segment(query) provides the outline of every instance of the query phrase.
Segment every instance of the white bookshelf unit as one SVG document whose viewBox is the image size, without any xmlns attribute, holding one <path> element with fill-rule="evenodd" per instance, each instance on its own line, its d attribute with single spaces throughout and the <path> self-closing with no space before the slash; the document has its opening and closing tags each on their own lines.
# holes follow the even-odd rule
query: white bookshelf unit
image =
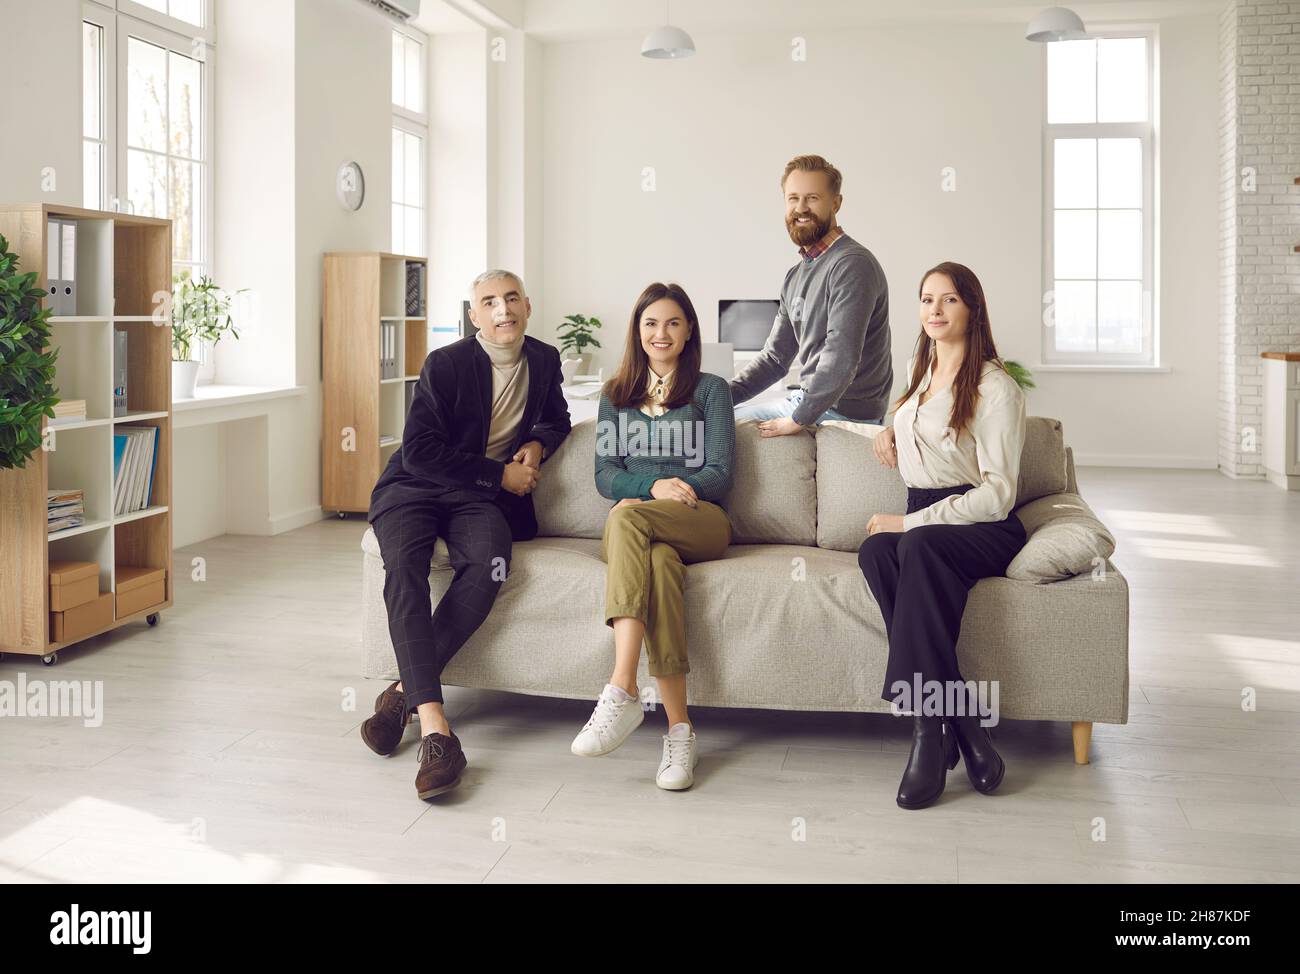
<svg viewBox="0 0 1300 974">
<path fill-rule="evenodd" d="M 54 382 L 60 399 L 85 399 L 86 419 L 45 427 L 49 449 L 37 451 L 24 469 L 0 470 L 0 543 L 5 569 L 0 586 L 0 652 L 39 656 L 48 664 L 56 661 L 58 650 L 137 619 L 155 623 L 159 611 L 172 605 L 170 317 L 157 297 L 171 293 L 171 223 L 167 220 L 48 204 L 0 205 L 0 232 L 20 259 L 19 272 L 37 271 L 39 286 L 48 290 L 47 225 L 51 217 L 76 222 L 75 314 L 50 318 L 50 346 L 58 349 Z M 116 592 L 118 568 L 164 568 L 165 599 L 60 643 L 51 639 L 49 562 L 71 560 L 98 564 L 100 593 Z M 114 435 L 123 426 L 157 427 L 157 457 L 148 507 L 116 516 L 113 503 Z M 47 494 L 48 490 L 84 490 L 85 520 L 81 526 L 47 534 Z M 127 415 L 113 417 L 115 331 L 128 332 Z"/>
</svg>

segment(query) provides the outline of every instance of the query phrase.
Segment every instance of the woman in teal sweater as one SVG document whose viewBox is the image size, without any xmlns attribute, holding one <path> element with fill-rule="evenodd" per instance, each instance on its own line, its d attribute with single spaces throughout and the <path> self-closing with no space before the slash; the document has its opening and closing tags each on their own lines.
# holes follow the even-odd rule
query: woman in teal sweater
<svg viewBox="0 0 1300 974">
<path fill-rule="evenodd" d="M 700 372 L 701 346 L 698 318 L 690 299 L 679 285 L 654 283 L 642 291 L 631 316 L 623 360 L 617 373 L 605 386 L 599 405 L 595 466 L 595 484 L 602 495 L 615 501 L 604 528 L 602 556 L 608 565 L 605 622 L 614 629 L 616 665 L 590 719 L 572 743 L 572 752 L 581 756 L 603 756 L 621 745 L 644 718 L 636 680 L 642 640 L 669 725 L 656 782 L 662 789 L 679 790 L 691 787 L 697 754 L 696 737 L 687 712 L 687 658 L 683 596 L 685 564 L 722 557 L 731 539 L 731 525 L 721 503 L 731 484 L 735 433 L 732 399 L 725 378 Z"/>
</svg>

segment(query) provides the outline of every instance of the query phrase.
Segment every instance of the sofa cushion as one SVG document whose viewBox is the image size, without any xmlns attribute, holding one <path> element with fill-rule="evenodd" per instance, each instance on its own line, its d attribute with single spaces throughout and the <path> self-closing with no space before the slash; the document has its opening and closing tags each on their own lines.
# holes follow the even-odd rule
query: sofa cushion
<svg viewBox="0 0 1300 974">
<path fill-rule="evenodd" d="M 1077 493 L 1059 493 L 1037 499 L 1016 510 L 1015 515 L 1024 525 L 1027 537 L 1026 543 L 1007 568 L 1006 574 L 1009 578 L 1037 583 L 1046 583 L 1089 572 L 1097 565 L 1103 565 L 1115 549 L 1115 539 Z"/>
<path fill-rule="evenodd" d="M 596 419 L 592 418 L 575 425 L 558 450 L 543 463 L 541 478 L 533 494 L 539 536 L 547 537 L 602 538 L 606 518 L 613 502 L 599 494 L 596 488 L 594 472 Z"/>
<path fill-rule="evenodd" d="M 450 570 L 449 552 L 445 540 L 439 536 L 436 540 L 431 561 L 431 570 Z M 364 553 L 382 559 L 381 550 L 373 528 L 368 528 L 363 536 L 361 546 Z"/>
<path fill-rule="evenodd" d="M 842 551 L 856 551 L 867 536 L 866 524 L 873 513 L 905 513 L 907 490 L 897 470 L 885 467 L 874 458 L 871 441 L 883 427 L 835 422 L 822 425 L 817 434 L 817 545 Z M 1067 489 L 1067 463 L 1061 423 L 1053 418 L 1028 417 L 1017 488 L 1017 506 L 1047 495 L 1062 493 Z"/>
<path fill-rule="evenodd" d="M 813 436 L 805 433 L 763 439 L 759 435 L 756 422 L 746 421 L 736 425 L 733 485 L 723 504 L 731 519 L 733 544 L 756 544 L 761 543 L 815 545 L 817 533 L 816 447 Z"/>
<path fill-rule="evenodd" d="M 798 546 L 742 545 L 730 547 L 722 559 L 692 564 L 686 568 L 684 597 L 691 669 L 690 690 L 692 705 L 773 708 L 781 710 L 888 711 L 880 697 L 888 652 L 884 623 L 852 554 Z M 967 679 L 1000 681 L 1000 714 L 1009 718 L 1124 721 L 1127 713 L 1127 584 L 1117 571 L 1100 579 L 1078 577 L 1050 585 L 1034 585 L 1005 578 L 981 579 L 972 590 L 962 622 L 958 654 Z M 614 653 L 612 630 L 603 623 L 605 569 L 598 540 L 540 538 L 515 544 L 510 573 L 487 620 L 449 663 L 441 678 L 445 684 L 588 699 L 594 698 L 607 680 Z M 369 555 L 363 559 L 362 620 L 363 672 L 368 676 L 398 678 L 384 607 L 382 565 Z M 433 572 L 430 579 L 432 598 L 441 599 L 450 581 L 450 572 Z M 640 685 L 653 686 L 641 658 Z"/>
<path fill-rule="evenodd" d="M 857 430 L 847 426 L 823 424 L 816 433 L 817 543 L 819 547 L 841 551 L 857 551 L 867 536 L 867 522 L 874 513 L 902 513 L 906 508 L 907 489 L 896 469 L 885 468 L 874 456 L 871 440 L 883 427 L 858 424 Z"/>
<path fill-rule="evenodd" d="M 1059 420 L 1043 417 L 1031 416 L 1026 418 L 1025 439 L 1018 478 L 1016 503 L 1017 507 L 1044 496 L 1064 492 L 1067 488 L 1067 464 L 1062 425 Z"/>
</svg>

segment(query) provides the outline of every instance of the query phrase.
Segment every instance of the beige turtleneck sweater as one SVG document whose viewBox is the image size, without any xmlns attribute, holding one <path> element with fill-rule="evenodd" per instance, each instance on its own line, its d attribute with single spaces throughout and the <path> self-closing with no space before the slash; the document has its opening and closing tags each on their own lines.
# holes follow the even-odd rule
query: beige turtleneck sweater
<svg viewBox="0 0 1300 974">
<path fill-rule="evenodd" d="M 523 354 L 523 339 L 511 345 L 500 345 L 487 341 L 480 332 L 476 338 L 491 360 L 492 382 L 492 400 L 490 427 L 485 454 L 489 458 L 508 463 L 513 455 L 512 448 L 525 409 L 528 390 L 528 367 L 526 358 Z"/>
</svg>

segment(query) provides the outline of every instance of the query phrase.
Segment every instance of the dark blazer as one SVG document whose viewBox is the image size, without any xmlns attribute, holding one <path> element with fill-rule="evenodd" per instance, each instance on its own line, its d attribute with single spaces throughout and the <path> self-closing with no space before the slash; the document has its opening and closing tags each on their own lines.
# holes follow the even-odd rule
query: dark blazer
<svg viewBox="0 0 1300 974">
<path fill-rule="evenodd" d="M 417 503 L 457 503 L 483 499 L 497 504 L 505 514 L 515 541 L 535 538 L 537 527 L 531 493 L 522 497 L 500 488 L 506 463 L 485 456 L 491 416 L 492 377 L 490 360 L 474 335 L 433 351 L 426 359 L 417 382 L 403 432 L 401 445 L 395 450 L 372 492 L 368 521 L 402 505 Z M 561 386 L 560 356 L 557 348 L 525 334 L 523 351 L 528 365 L 528 392 L 523 416 L 511 449 L 516 452 L 522 444 L 535 439 L 544 445 L 544 460 L 552 456 L 572 428 Z"/>
</svg>

